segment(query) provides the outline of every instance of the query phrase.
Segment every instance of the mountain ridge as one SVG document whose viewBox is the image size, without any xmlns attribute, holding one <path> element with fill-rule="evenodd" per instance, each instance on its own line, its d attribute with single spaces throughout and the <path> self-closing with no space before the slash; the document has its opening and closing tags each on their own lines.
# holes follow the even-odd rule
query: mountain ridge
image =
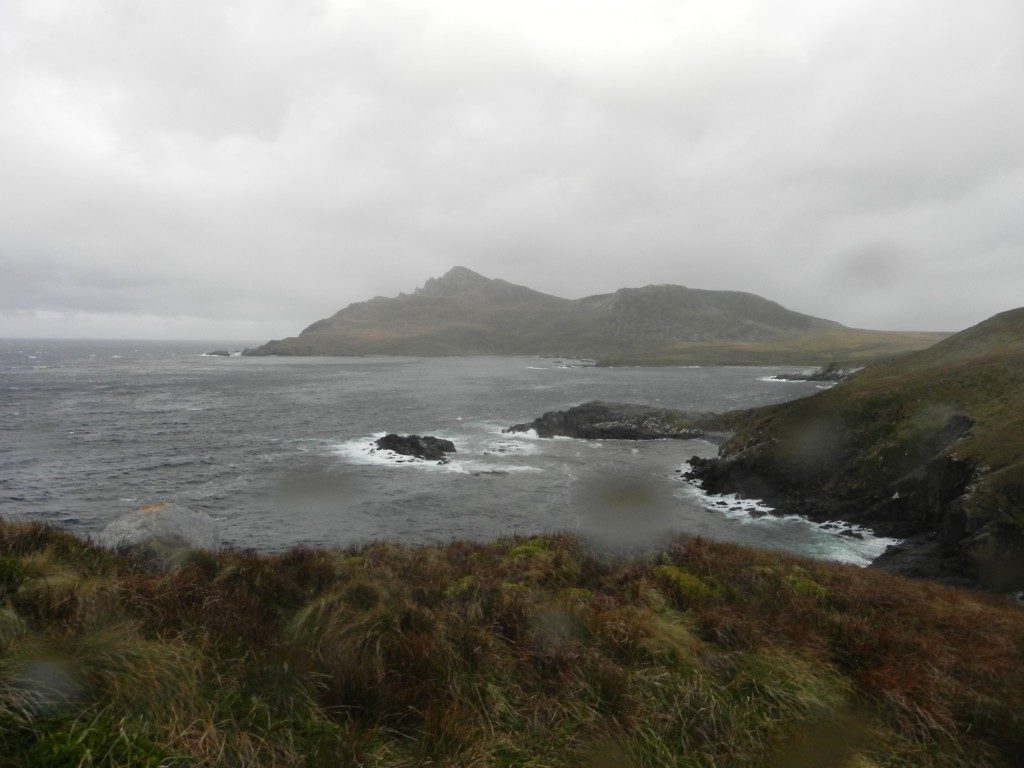
<svg viewBox="0 0 1024 768">
<path fill-rule="evenodd" d="M 776 356 L 817 365 L 820 356 L 842 351 L 838 336 L 878 352 L 915 350 L 944 337 L 940 334 L 898 334 L 850 329 L 836 322 L 790 310 L 775 302 L 752 293 L 691 288 L 672 284 L 650 285 L 572 299 L 562 298 L 456 266 L 440 277 L 431 278 L 411 293 L 354 303 L 306 327 L 298 336 L 272 341 L 247 353 L 258 355 L 530 355 L 596 358 L 612 364 L 661 362 L 659 356 L 685 358 L 666 362 L 726 362 L 755 362 L 759 355 L 771 355 L 774 348 L 808 339 L 817 356 L 805 350 L 779 351 Z M 680 351 L 680 345 L 696 346 L 696 351 Z M 715 353 L 727 359 L 715 360 Z"/>
</svg>

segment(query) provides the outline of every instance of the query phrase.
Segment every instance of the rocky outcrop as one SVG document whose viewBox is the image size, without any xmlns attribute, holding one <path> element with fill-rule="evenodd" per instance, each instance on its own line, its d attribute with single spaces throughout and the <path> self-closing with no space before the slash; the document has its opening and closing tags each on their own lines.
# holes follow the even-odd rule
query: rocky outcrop
<svg viewBox="0 0 1024 768">
<path fill-rule="evenodd" d="M 219 357 L 230 357 L 232 353 L 228 350 L 219 349 L 215 350 L 211 350 L 203 354 L 206 356 Z"/>
<path fill-rule="evenodd" d="M 550 411 L 531 422 L 514 425 L 503 431 L 509 433 L 534 431 L 539 437 L 548 438 L 559 436 L 587 439 L 613 439 L 636 440 L 669 439 L 692 439 L 704 436 L 703 430 L 694 425 L 694 417 L 680 411 L 638 405 L 593 401 L 562 411 Z"/>
<path fill-rule="evenodd" d="M 856 367 L 844 368 L 837 363 L 832 363 L 817 370 L 794 373 L 782 373 L 774 375 L 772 379 L 780 381 L 832 382 L 837 383 L 844 380 L 861 369 Z"/>
<path fill-rule="evenodd" d="M 380 438 L 375 441 L 376 448 L 380 450 L 387 450 L 396 453 L 422 459 L 447 463 L 449 459 L 446 454 L 456 452 L 456 448 L 451 441 L 430 436 L 422 436 L 416 435 L 402 436 L 392 433 Z"/>
<path fill-rule="evenodd" d="M 937 532 L 931 531 L 912 536 L 897 544 L 891 546 L 872 563 L 871 567 L 915 578 L 925 578 L 956 586 L 974 586 L 975 580 L 963 574 L 963 562 L 956 552 L 944 544 Z"/>
<path fill-rule="evenodd" d="M 146 505 L 112 522 L 101 531 L 97 538 L 97 544 L 113 548 L 123 548 L 149 552 L 161 556 L 168 556 L 180 551 L 198 549 L 207 550 L 216 549 L 220 543 L 220 534 L 218 524 L 207 514 L 194 511 L 184 506 L 165 502 L 160 502 Z"/>
<path fill-rule="evenodd" d="M 877 559 L 871 567 L 957 586 L 975 586 L 1005 593 L 1024 586 L 1024 540 L 1014 527 L 998 522 L 997 515 L 984 507 L 991 503 L 980 489 L 987 487 L 985 469 L 950 454 L 940 454 L 891 485 L 871 489 L 835 483 L 835 478 L 801 476 L 779 459 L 774 445 L 767 444 L 711 459 L 692 458 L 686 477 L 711 493 L 735 493 L 764 500 L 779 514 L 797 514 L 819 522 L 836 519 L 865 526 L 879 534 L 904 539 Z M 956 416 L 944 436 L 951 441 L 968 430 L 971 423 Z"/>
</svg>

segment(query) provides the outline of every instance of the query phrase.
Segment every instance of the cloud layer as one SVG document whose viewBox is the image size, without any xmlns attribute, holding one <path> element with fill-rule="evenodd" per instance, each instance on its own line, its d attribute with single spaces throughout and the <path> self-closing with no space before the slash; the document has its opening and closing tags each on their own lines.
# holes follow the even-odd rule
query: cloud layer
<svg viewBox="0 0 1024 768">
<path fill-rule="evenodd" d="M 958 329 L 1024 301 L 1024 6 L 1015 0 L 972 4 L 942 0 L 835 2 L 532 0 L 525 2 L 387 0 L 309 3 L 118 0 L 6 0 L 0 14 L 0 335 L 190 336 L 260 338 L 289 334 L 355 300 L 408 290 L 456 264 L 571 298 L 649 282 L 753 291 L 796 309 L 865 328 Z"/>
</svg>

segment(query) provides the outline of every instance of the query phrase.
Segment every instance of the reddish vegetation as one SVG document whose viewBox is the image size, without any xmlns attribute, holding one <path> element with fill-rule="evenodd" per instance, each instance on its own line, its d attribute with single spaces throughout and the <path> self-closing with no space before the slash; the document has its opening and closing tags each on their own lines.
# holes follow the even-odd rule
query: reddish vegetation
<svg viewBox="0 0 1024 768">
<path fill-rule="evenodd" d="M 376 545 L 344 552 L 299 550 L 269 557 L 240 552 L 189 554 L 173 566 L 104 551 L 42 526 L 0 523 L 0 751 L 14 765 L 227 765 L 734 766 L 1012 766 L 1024 752 L 1024 612 L 1007 601 L 879 573 L 680 537 L 644 559 L 608 559 L 568 536 L 416 548 Z M 76 691 L 47 699 L 24 682 L 41 661 L 67 671 Z"/>
</svg>

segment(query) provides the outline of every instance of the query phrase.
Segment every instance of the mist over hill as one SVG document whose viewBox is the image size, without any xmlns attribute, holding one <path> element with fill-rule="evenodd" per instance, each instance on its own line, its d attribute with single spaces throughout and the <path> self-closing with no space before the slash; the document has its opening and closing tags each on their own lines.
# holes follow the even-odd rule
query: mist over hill
<svg viewBox="0 0 1024 768">
<path fill-rule="evenodd" d="M 610 363 L 820 362 L 826 358 L 855 359 L 925 347 L 944 335 L 888 333 L 850 329 L 838 323 L 789 310 L 779 304 L 750 293 L 694 289 L 676 285 L 651 285 L 571 300 L 498 279 L 491 279 L 463 267 L 455 267 L 440 278 L 432 278 L 411 294 L 356 303 L 310 325 L 297 336 L 270 342 L 248 353 L 260 355 L 543 355 L 598 359 Z"/>
</svg>

